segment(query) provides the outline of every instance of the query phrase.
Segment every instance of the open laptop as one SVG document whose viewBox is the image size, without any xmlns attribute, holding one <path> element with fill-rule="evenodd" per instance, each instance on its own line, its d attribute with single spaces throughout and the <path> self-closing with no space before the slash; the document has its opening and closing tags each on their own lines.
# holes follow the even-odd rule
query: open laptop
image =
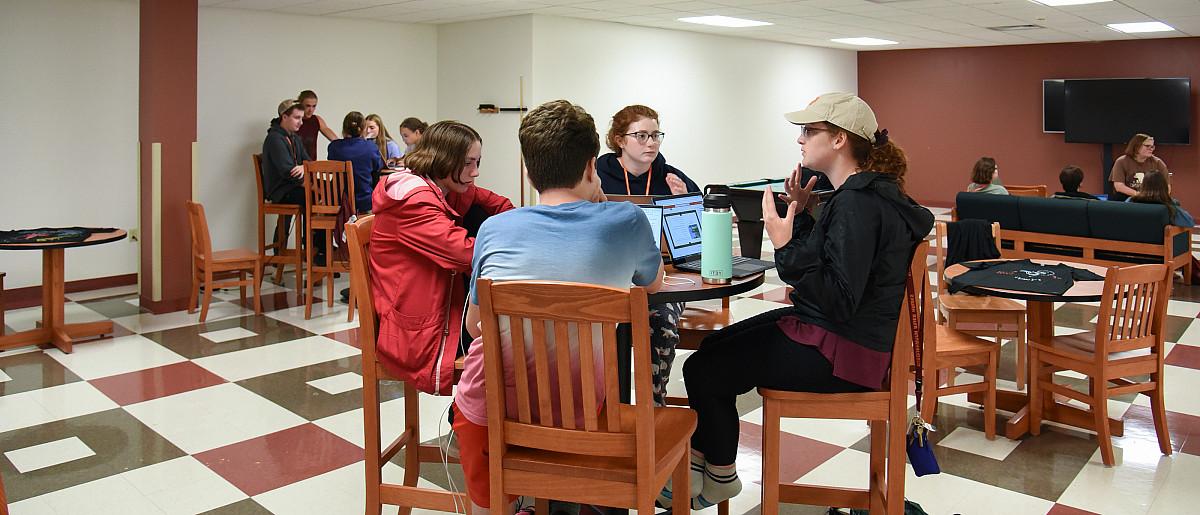
<svg viewBox="0 0 1200 515">
<path fill-rule="evenodd" d="M 703 210 L 703 195 L 699 193 L 685 194 L 654 198 L 654 204 L 663 208 L 663 225 L 668 251 L 673 265 L 678 269 L 700 273 L 702 241 L 701 233 L 701 214 Z M 734 256 L 732 262 L 733 277 L 740 278 L 774 268 L 774 262 Z"/>
<path fill-rule="evenodd" d="M 663 224 L 663 207 L 654 205 L 637 204 L 649 222 L 653 239 L 653 243 L 657 249 L 661 247 Z"/>
</svg>

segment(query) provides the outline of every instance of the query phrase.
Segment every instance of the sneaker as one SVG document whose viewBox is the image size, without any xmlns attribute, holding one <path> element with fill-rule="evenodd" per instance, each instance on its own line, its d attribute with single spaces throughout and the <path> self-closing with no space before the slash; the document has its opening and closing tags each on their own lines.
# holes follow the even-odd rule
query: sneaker
<svg viewBox="0 0 1200 515">
<path fill-rule="evenodd" d="M 350 288 L 343 288 L 340 292 L 342 302 L 348 304 L 350 295 Z"/>
<path fill-rule="evenodd" d="M 515 515 L 535 515 L 535 510 L 533 506 L 527 506 L 522 508 L 521 508 L 515 512 Z"/>
</svg>

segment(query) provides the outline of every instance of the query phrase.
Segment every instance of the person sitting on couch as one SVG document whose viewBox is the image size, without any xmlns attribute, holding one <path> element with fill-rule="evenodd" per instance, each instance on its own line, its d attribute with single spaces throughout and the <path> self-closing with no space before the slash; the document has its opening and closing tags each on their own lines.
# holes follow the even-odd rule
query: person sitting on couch
<svg viewBox="0 0 1200 515">
<path fill-rule="evenodd" d="M 1188 228 L 1194 227 L 1195 220 L 1170 194 L 1170 186 L 1164 173 L 1156 171 L 1152 171 L 1145 174 L 1141 183 L 1141 189 L 1125 202 L 1148 203 L 1159 203 L 1166 206 L 1173 225 Z"/>
<path fill-rule="evenodd" d="M 1008 195 L 1009 193 L 1005 187 L 1001 185 L 998 176 L 998 168 L 994 158 L 985 156 L 980 158 L 974 166 L 972 176 L 972 183 L 968 185 L 967 191 L 991 194 Z"/>
<path fill-rule="evenodd" d="M 1079 191 L 1079 187 L 1084 177 L 1083 171 L 1079 167 L 1072 165 L 1067 165 L 1060 171 L 1059 178 L 1063 191 L 1054 193 L 1053 198 L 1083 199 L 1088 200 L 1099 200 L 1098 198 L 1088 193 Z"/>
</svg>

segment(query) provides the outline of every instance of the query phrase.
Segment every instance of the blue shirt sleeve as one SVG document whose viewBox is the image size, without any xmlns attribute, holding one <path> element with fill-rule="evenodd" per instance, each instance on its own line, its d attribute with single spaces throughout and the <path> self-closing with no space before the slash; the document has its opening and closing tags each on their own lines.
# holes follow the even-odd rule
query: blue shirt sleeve
<svg viewBox="0 0 1200 515">
<path fill-rule="evenodd" d="M 399 158 L 405 154 L 404 153 L 397 143 L 393 140 L 389 139 L 386 142 L 387 159 Z"/>
<path fill-rule="evenodd" d="M 487 226 L 485 220 L 485 224 L 481 226 L 476 238 L 473 251 L 472 264 L 472 272 L 469 284 L 469 300 L 472 305 L 479 305 L 476 287 L 476 283 L 480 276 L 481 269 L 490 237 L 491 231 L 486 230 Z"/>
</svg>

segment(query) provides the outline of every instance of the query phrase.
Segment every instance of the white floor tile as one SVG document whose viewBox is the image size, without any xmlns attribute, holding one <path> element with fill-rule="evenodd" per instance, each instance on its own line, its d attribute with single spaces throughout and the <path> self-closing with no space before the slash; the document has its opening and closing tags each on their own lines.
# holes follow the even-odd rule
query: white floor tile
<svg viewBox="0 0 1200 515">
<path fill-rule="evenodd" d="M 449 396 L 433 396 L 422 393 L 420 397 L 420 441 L 428 441 L 450 432 L 446 410 L 453 399 Z M 316 425 L 360 447 L 364 447 L 363 413 L 361 408 L 313 421 Z M 384 402 L 380 405 L 381 429 L 381 445 L 388 445 L 402 433 L 404 428 L 404 398 Z"/>
<path fill-rule="evenodd" d="M 1000 434 L 993 440 L 987 440 L 985 432 L 965 427 L 957 427 L 952 430 L 949 435 L 939 441 L 937 445 L 947 447 L 1001 461 L 1005 459 L 1021 442 L 1009 440 Z M 997 432 L 1002 432 L 1003 426 L 1001 425 L 997 428 Z"/>
<path fill-rule="evenodd" d="M 3 369 L 0 369 L 0 383 L 11 381 L 11 377 L 9 375 L 5 373 Z"/>
<path fill-rule="evenodd" d="M 905 497 L 920 504 L 929 513 L 966 513 L 977 514 L 1046 513 L 1053 506 L 1053 502 L 947 474 L 929 475 L 917 479 L 910 465 L 906 465 L 905 484 Z M 869 454 L 854 450 L 847 449 L 802 477 L 797 483 L 801 483 L 850 488 L 867 488 Z"/>
<path fill-rule="evenodd" d="M 135 294 L 139 293 L 138 285 L 133 284 L 123 286 L 70 293 L 65 293 L 65 298 L 71 301 L 79 302 L 123 295 Z"/>
<path fill-rule="evenodd" d="M 336 395 L 350 391 L 362 388 L 363 382 L 362 376 L 353 372 L 347 372 L 340 374 L 307 382 L 308 385 L 321 390 L 332 395 Z"/>
<path fill-rule="evenodd" d="M 143 336 L 135 334 L 76 346 L 71 354 L 66 354 L 57 349 L 49 349 L 45 353 L 84 379 L 93 379 L 187 361 L 184 357 Z"/>
<path fill-rule="evenodd" d="M 865 421 L 857 420 L 819 419 L 796 419 L 786 418 L 781 420 L 780 425 L 781 430 L 792 434 L 842 447 L 849 447 L 868 435 L 869 429 Z M 762 408 L 758 408 L 744 415 L 741 420 L 756 424 L 762 425 Z"/>
<path fill-rule="evenodd" d="M 1089 330 L 1069 327 L 1054 326 L 1054 336 L 1063 336 L 1085 333 Z"/>
<path fill-rule="evenodd" d="M 1122 448 L 1114 448 L 1116 466 L 1106 467 L 1103 463 L 1098 449 L 1060 497 L 1060 503 L 1097 513 L 1120 515 L 1131 514 L 1141 515 L 1147 513 L 1153 500 L 1165 483 L 1172 466 L 1171 458 L 1160 456 L 1153 462 L 1125 461 Z"/>
<path fill-rule="evenodd" d="M 1179 338 L 1177 343 L 1194 346 L 1200 346 L 1200 322 L 1193 321 L 1182 334 Z"/>
<path fill-rule="evenodd" d="M 1164 367 L 1164 394 L 1167 410 L 1200 417 L 1200 396 L 1195 394 L 1200 390 L 1200 370 L 1168 365 Z M 1135 405 L 1150 406 L 1149 396 L 1139 394 L 1134 401 Z"/>
<path fill-rule="evenodd" d="M 1171 315 L 1189 318 L 1195 318 L 1200 315 L 1200 303 L 1180 300 L 1172 300 L 1168 303 L 1167 312 L 1170 316 Z"/>
<path fill-rule="evenodd" d="M 313 336 L 305 338 L 206 357 L 193 360 L 193 362 L 232 382 L 323 362 L 359 355 L 361 351 L 353 347 L 323 336 Z"/>
<path fill-rule="evenodd" d="M 11 430 L 98 412 L 118 407 L 118 405 L 87 382 L 81 381 L 72 383 L 0 397 L 0 433 Z"/>
<path fill-rule="evenodd" d="M 336 300 L 333 308 L 328 308 L 325 303 L 313 303 L 312 318 L 307 320 L 304 317 L 304 306 L 302 305 L 267 313 L 266 316 L 301 328 L 307 331 L 317 334 L 326 334 L 358 327 L 357 315 L 354 321 L 346 322 L 348 306 Z"/>
<path fill-rule="evenodd" d="M 136 307 L 140 307 L 140 299 L 138 298 L 131 298 L 133 299 L 128 299 L 123 302 L 125 302 L 130 305 Z"/>
<path fill-rule="evenodd" d="M 14 450 L 4 453 L 7 458 L 20 473 L 41 469 L 95 455 L 95 452 L 77 437 L 63 439 Z"/>
<path fill-rule="evenodd" d="M 305 419 L 233 383 L 219 385 L 143 402 L 124 407 L 129 413 L 189 454 L 193 454 L 275 432 L 305 423 Z"/>
<path fill-rule="evenodd" d="M 179 458 L 129 471 L 121 474 L 137 490 L 164 513 L 185 515 L 205 512 L 247 498 L 245 494 L 223 478 L 191 456 L 185 456 Z"/>
<path fill-rule="evenodd" d="M 5 311 L 5 324 L 15 332 L 30 330 L 36 328 L 38 323 L 42 321 L 41 305 L 33 307 Z M 82 305 L 72 302 L 65 302 L 64 307 L 64 320 L 68 323 L 75 323 L 92 322 L 108 320 L 105 316 Z"/>
<path fill-rule="evenodd" d="M 255 496 L 254 500 L 273 513 L 281 515 L 304 515 L 318 513 L 325 515 L 348 514 L 362 514 L 365 503 L 365 479 L 364 462 L 361 461 L 335 470 Z M 402 480 L 403 469 L 389 463 L 383 467 L 383 480 L 398 482 Z M 426 488 L 440 488 L 422 478 L 418 480 L 418 486 Z M 396 506 L 385 506 L 384 513 L 391 514 L 396 513 Z M 459 491 L 465 491 L 463 485 L 457 485 Z M 420 510 L 412 510 L 415 515 Z"/>
<path fill-rule="evenodd" d="M 1200 505 L 1200 489 L 1196 488 L 1197 480 L 1200 476 L 1200 457 L 1182 453 L 1178 453 L 1173 456 L 1169 474 L 1150 507 L 1149 514 L 1154 515 L 1161 515 L 1191 513 Z"/>
<path fill-rule="evenodd" d="M 15 503 L 10 506 L 12 515 L 31 514 L 110 514 L 115 515 L 138 514 L 163 514 L 162 510 L 142 494 L 121 475 L 115 475 L 42 495 Z"/>
<path fill-rule="evenodd" d="M 257 333 L 241 327 L 235 327 L 222 330 L 201 333 L 198 335 L 215 343 L 222 343 L 235 340 L 257 336 Z"/>
<path fill-rule="evenodd" d="M 741 321 L 766 312 L 784 307 L 784 305 L 776 302 L 750 298 L 742 298 L 730 302 L 730 314 L 732 319 L 736 321 Z"/>
<path fill-rule="evenodd" d="M 197 324 L 199 320 L 200 311 L 198 308 L 195 313 L 189 314 L 186 310 L 162 314 L 141 313 L 124 317 L 114 318 L 112 321 L 136 333 L 142 333 L 159 331 Z M 244 308 L 236 304 L 214 300 L 211 304 L 206 321 L 210 322 L 252 314 L 253 310 Z"/>
</svg>

